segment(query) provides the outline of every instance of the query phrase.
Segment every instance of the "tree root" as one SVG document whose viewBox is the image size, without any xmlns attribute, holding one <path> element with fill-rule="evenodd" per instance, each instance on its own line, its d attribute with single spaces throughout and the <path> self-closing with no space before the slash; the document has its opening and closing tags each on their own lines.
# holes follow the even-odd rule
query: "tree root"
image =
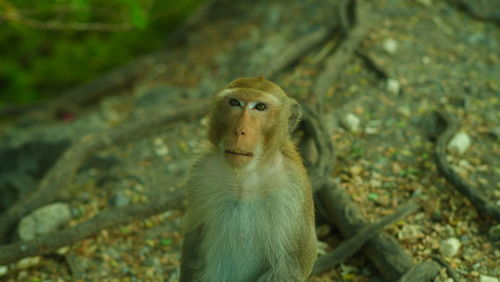
<svg viewBox="0 0 500 282">
<path fill-rule="evenodd" d="M 444 131 L 438 138 L 435 150 L 437 168 L 450 184 L 471 202 L 482 216 L 495 218 L 496 220 L 500 220 L 500 208 L 497 207 L 481 194 L 479 189 L 475 189 L 465 182 L 450 166 L 446 159 L 446 147 L 448 142 L 457 131 L 460 125 L 458 121 L 450 115 L 442 111 L 435 112 L 439 119 L 446 125 L 446 129 Z"/>
</svg>

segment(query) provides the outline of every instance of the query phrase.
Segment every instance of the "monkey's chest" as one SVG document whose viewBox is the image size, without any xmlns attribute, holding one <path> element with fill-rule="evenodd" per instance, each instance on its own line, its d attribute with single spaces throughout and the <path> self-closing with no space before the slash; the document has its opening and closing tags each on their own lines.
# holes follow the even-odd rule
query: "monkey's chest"
<svg viewBox="0 0 500 282">
<path fill-rule="evenodd" d="M 273 249 L 280 246 L 280 226 L 284 222 L 275 222 L 276 214 L 271 213 L 271 208 L 264 203 L 248 200 L 223 202 L 215 212 L 209 215 L 213 220 L 208 221 L 205 227 L 205 239 L 201 247 L 202 256 L 205 267 L 205 279 L 211 281 L 253 281 L 270 267 L 270 256 Z"/>
</svg>

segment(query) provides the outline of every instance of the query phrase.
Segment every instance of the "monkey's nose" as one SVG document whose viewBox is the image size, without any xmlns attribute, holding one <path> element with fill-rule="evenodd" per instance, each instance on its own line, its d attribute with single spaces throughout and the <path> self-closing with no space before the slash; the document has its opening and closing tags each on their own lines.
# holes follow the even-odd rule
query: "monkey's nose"
<svg viewBox="0 0 500 282">
<path fill-rule="evenodd" d="M 242 136 L 246 135 L 245 131 L 240 130 L 242 131 L 238 130 L 236 132 L 235 130 L 235 135 L 242 135 Z"/>
</svg>

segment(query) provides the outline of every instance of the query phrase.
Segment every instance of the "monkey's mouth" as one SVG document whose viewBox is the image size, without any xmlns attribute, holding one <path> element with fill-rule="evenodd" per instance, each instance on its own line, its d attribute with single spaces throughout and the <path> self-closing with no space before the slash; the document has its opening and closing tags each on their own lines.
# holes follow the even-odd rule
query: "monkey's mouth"
<svg viewBox="0 0 500 282">
<path fill-rule="evenodd" d="M 248 157 L 253 157 L 253 153 L 244 151 L 242 150 L 234 149 L 236 150 L 225 150 L 225 153 L 228 154 L 243 156 Z"/>
</svg>

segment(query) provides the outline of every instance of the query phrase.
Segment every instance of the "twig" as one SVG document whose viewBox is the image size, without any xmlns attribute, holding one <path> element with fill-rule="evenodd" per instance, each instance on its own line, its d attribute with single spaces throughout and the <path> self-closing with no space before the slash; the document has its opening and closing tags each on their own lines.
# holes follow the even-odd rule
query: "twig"
<svg viewBox="0 0 500 282">
<path fill-rule="evenodd" d="M 82 162 L 92 154 L 107 147 L 128 141 L 135 136 L 142 136 L 154 129 L 179 120 L 192 120 L 200 118 L 205 113 L 205 106 L 201 103 L 193 103 L 200 106 L 193 107 L 189 105 L 175 114 L 166 116 L 160 111 L 153 111 L 153 115 L 143 115 L 135 120 L 128 122 L 123 122 L 119 127 L 97 134 L 85 136 L 76 142 L 67 149 L 43 178 L 36 189 L 30 194 L 25 197 L 21 198 L 16 202 L 6 211 L 0 215 L 0 242 L 4 240 L 15 223 L 22 217 L 35 209 L 51 202 L 59 195 L 60 191 L 70 183 Z"/>
<path fill-rule="evenodd" d="M 331 224 L 337 226 L 346 238 L 356 235 L 366 223 L 361 214 L 350 198 L 349 194 L 344 190 L 336 186 L 330 177 L 335 161 L 334 147 L 329 135 L 323 127 L 323 122 L 321 116 L 313 109 L 306 107 L 304 117 L 301 127 L 304 132 L 304 141 L 308 138 L 312 138 L 318 149 L 319 160 L 314 164 L 308 167 L 309 173 L 313 187 L 316 192 L 316 196 L 318 204 L 316 208 L 324 211 L 325 217 Z M 402 246 L 392 237 L 382 232 L 373 236 L 365 245 L 364 251 L 386 280 L 390 281 L 394 281 L 398 279 L 409 269 L 414 266 L 412 259 L 406 252 Z"/>
<path fill-rule="evenodd" d="M 326 186 L 330 188 L 320 189 L 316 194 L 323 209 L 327 214 L 326 218 L 333 224 L 337 226 L 346 237 L 354 236 L 366 223 L 355 205 L 350 198 L 349 194 L 335 185 L 330 179 L 330 175 L 333 170 L 329 163 L 334 163 L 335 159 L 333 144 L 328 134 L 320 128 L 321 120 L 306 119 L 305 125 L 305 137 L 312 137 L 316 142 L 318 150 L 323 149 L 325 153 L 319 152 L 320 158 L 317 165 L 308 168 L 314 188 Z M 320 102 L 330 86 L 337 78 L 353 54 L 371 26 L 365 1 L 360 1 L 354 7 L 355 23 L 332 54 L 327 59 L 325 70 L 317 78 L 313 93 Z M 401 245 L 392 237 L 382 231 L 367 242 L 364 251 L 386 280 L 391 281 L 397 280 L 409 269 L 414 266 L 412 259 Z"/>
<path fill-rule="evenodd" d="M 313 163 L 309 169 L 310 177 L 314 191 L 316 191 L 322 187 L 325 180 L 329 179 L 329 176 L 335 166 L 336 158 L 333 144 L 328 137 L 329 135 L 327 131 L 324 127 L 324 123 L 321 116 L 316 112 L 320 110 L 315 110 L 305 106 L 303 107 L 304 113 L 304 118 L 301 124 L 300 128 L 304 133 L 304 135 L 310 137 L 314 141 L 320 157 L 314 165 Z"/>
<path fill-rule="evenodd" d="M 92 31 L 113 32 L 127 30 L 131 29 L 133 27 L 128 23 L 118 23 L 114 24 L 110 23 L 92 22 L 72 22 L 50 21 L 40 21 L 32 18 L 26 17 L 18 13 L 8 13 L 4 14 L 0 14 L 0 18 L 6 21 L 38 29 L 47 30 L 64 30 L 87 31 Z"/>
<path fill-rule="evenodd" d="M 390 77 L 389 76 L 386 71 L 379 66 L 369 55 L 364 52 L 363 52 L 358 49 L 358 50 L 355 51 L 357 56 L 361 58 L 364 62 L 367 67 L 374 72 L 378 79 L 386 80 Z"/>
<path fill-rule="evenodd" d="M 431 257 L 441 265 L 446 268 L 447 274 L 456 282 L 460 282 L 462 281 L 459 276 L 453 268 L 444 260 L 438 255 L 434 255 Z"/>
<path fill-rule="evenodd" d="M 439 264 L 432 260 L 428 260 L 416 265 L 407 271 L 397 282 L 420 282 L 433 281 L 435 277 L 439 274 L 440 268 Z"/>
<path fill-rule="evenodd" d="M 72 276 L 74 280 L 79 280 L 84 278 L 84 274 L 80 269 L 79 265 L 77 261 L 76 255 L 71 251 L 69 253 L 64 256 L 67 264 L 71 272 Z"/>
<path fill-rule="evenodd" d="M 313 93 L 320 101 L 334 81 L 336 81 L 340 73 L 344 70 L 344 66 L 348 63 L 360 43 L 365 37 L 367 33 L 372 26 L 372 15 L 369 14 L 367 4 L 363 1 L 358 1 L 356 4 L 355 15 L 356 21 L 344 38 L 337 47 L 332 55 L 326 58 L 325 67 L 323 71 L 318 77 L 315 83 Z M 350 4 L 344 4 L 347 6 Z"/>
<path fill-rule="evenodd" d="M 339 10 L 339 14 L 340 24 L 343 37 L 344 36 L 348 33 L 349 29 L 353 26 L 356 21 L 354 13 L 355 10 L 356 12 L 356 0 L 342 0 L 341 2 L 340 0 Z"/>
<path fill-rule="evenodd" d="M 395 239 L 384 232 L 380 232 L 372 237 L 365 245 L 363 249 L 365 254 L 376 267 L 381 275 L 388 281 L 396 281 L 414 265 L 411 257 L 401 245 Z M 367 223 L 356 206 L 352 201 L 349 194 L 345 190 L 338 187 L 330 181 L 324 185 L 326 186 L 317 192 L 320 202 L 328 215 L 327 220 L 338 227 L 344 236 L 348 238 L 357 234 Z"/>
<path fill-rule="evenodd" d="M 313 275 L 324 271 L 340 263 L 358 251 L 359 248 L 367 241 L 375 235 L 386 226 L 407 215 L 418 209 L 418 205 L 413 202 L 410 202 L 400 207 L 393 213 L 382 218 L 378 221 L 364 226 L 353 236 L 341 244 L 331 252 L 319 258 L 316 262 L 313 269 Z"/>
<path fill-rule="evenodd" d="M 488 217 L 490 216 L 500 221 L 500 209 L 497 207 L 481 194 L 479 189 L 475 189 L 468 184 L 451 168 L 446 159 L 446 147 L 448 142 L 457 131 L 459 127 L 459 122 L 450 115 L 442 111 L 435 112 L 441 120 L 446 124 L 446 128 L 442 134 L 438 137 L 435 150 L 437 167 L 440 172 L 448 181 L 456 189 L 464 196 L 471 201 L 481 215 Z"/>
<path fill-rule="evenodd" d="M 110 228 L 129 223 L 135 220 L 151 216 L 180 206 L 184 197 L 183 190 L 180 189 L 172 193 L 155 198 L 155 200 L 145 204 L 141 204 L 125 207 L 117 208 L 101 212 L 93 218 L 87 221 L 59 232 L 47 235 L 28 241 L 23 241 L 4 246 L 0 246 L 0 265 L 8 264 L 25 257 L 50 253 L 62 247 L 67 246 L 95 234 L 100 230 Z"/>
<path fill-rule="evenodd" d="M 287 45 L 288 47 L 282 52 L 269 64 L 267 69 L 263 70 L 262 75 L 271 79 L 279 72 L 286 68 L 295 62 L 301 57 L 308 51 L 322 42 L 332 33 L 333 27 L 331 28 L 326 28 L 320 29 L 312 33 L 309 33 L 291 43 Z"/>
<path fill-rule="evenodd" d="M 448 0 L 447 2 L 455 6 L 460 10 L 463 12 L 468 14 L 474 18 L 481 21 L 487 21 L 495 23 L 496 25 L 500 25 L 500 13 L 497 9 L 493 8 L 490 10 L 490 14 L 483 13 L 477 10 L 474 6 L 469 3 L 469 1 L 461 0 Z"/>
</svg>

